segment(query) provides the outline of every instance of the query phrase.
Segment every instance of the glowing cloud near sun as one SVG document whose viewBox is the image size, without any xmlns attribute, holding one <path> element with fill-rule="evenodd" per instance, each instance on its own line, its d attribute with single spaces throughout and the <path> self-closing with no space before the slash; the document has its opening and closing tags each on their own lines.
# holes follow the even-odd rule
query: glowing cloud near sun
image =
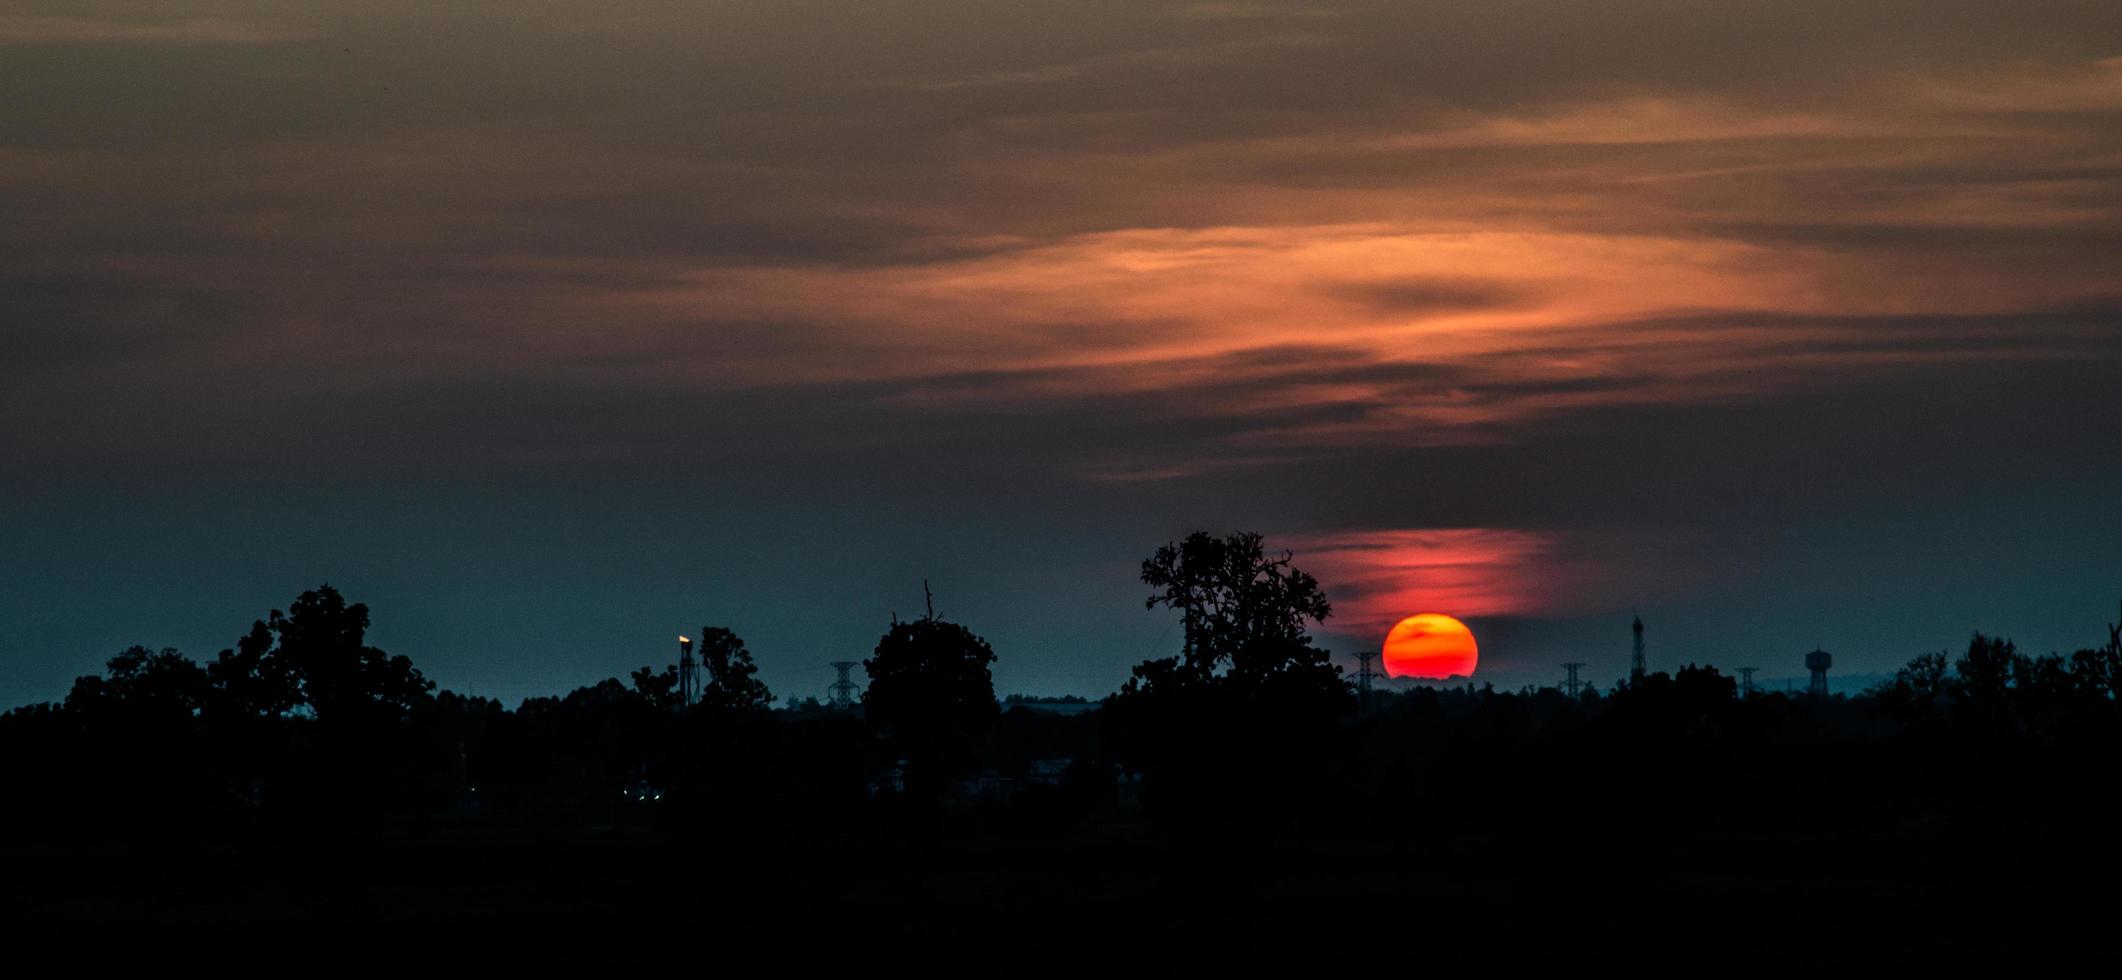
<svg viewBox="0 0 2122 980">
<path fill-rule="evenodd" d="M 1502 528 L 1431 528 L 1427 529 L 1366 529 L 1292 537 L 1290 545 L 1320 580 L 1334 601 L 1336 622 L 1342 628 L 1366 632 L 1386 630 L 1402 623 L 1409 609 L 1444 608 L 1469 616 L 1510 616 L 1544 611 L 1557 595 L 1573 593 L 1566 579 L 1570 565 L 1556 537 L 1544 532 Z"/>
<path fill-rule="evenodd" d="M 1456 676 L 1469 677 L 1474 674 L 1478 660 L 1478 647 L 1470 629 L 1456 618 L 1444 614 L 1425 613 L 1402 619 L 1389 633 L 1383 647 L 1384 665 L 1389 676 L 1440 679 Z"/>
</svg>

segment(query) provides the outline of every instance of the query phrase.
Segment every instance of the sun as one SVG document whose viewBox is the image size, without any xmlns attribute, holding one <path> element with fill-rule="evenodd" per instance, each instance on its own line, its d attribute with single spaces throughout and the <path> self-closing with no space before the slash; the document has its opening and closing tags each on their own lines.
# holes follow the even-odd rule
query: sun
<svg viewBox="0 0 2122 980">
<path fill-rule="evenodd" d="M 1384 665 L 1389 676 L 1440 679 L 1455 676 L 1472 677 L 1478 660 L 1478 647 L 1471 631 L 1463 622 L 1451 616 L 1434 613 L 1424 613 L 1401 620 L 1390 632 L 1383 646 Z"/>
</svg>

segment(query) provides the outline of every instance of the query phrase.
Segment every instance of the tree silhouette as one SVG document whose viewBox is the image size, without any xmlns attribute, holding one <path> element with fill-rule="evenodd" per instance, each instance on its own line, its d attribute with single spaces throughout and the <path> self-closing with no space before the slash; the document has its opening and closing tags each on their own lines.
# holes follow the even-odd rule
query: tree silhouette
<svg viewBox="0 0 2122 980">
<path fill-rule="evenodd" d="M 360 717 L 404 718 L 426 701 L 434 686 L 406 657 L 389 655 L 364 643 L 370 617 L 366 604 L 350 604 L 329 584 L 301 594 L 285 612 L 274 610 L 230 650 L 224 650 L 206 672 L 212 688 L 208 700 L 217 710 L 271 717 L 301 711 L 325 725 Z"/>
<path fill-rule="evenodd" d="M 136 645 L 108 660 L 105 675 L 78 677 L 63 705 L 63 712 L 79 734 L 83 782 L 73 790 L 90 823 L 111 822 L 142 838 L 169 842 L 194 830 L 207 816 L 216 795 L 207 771 L 212 761 L 204 751 L 198 714 L 210 685 L 203 669 L 174 649 L 155 651 Z"/>
<path fill-rule="evenodd" d="M 1259 882 L 1253 871 L 1263 841 L 1329 809 L 1342 793 L 1343 721 L 1353 714 L 1354 696 L 1324 651 L 1313 646 L 1305 622 L 1323 620 L 1331 610 L 1315 579 L 1292 567 L 1292 555 L 1266 555 L 1259 534 L 1243 532 L 1216 538 L 1201 532 L 1159 548 L 1142 566 L 1142 580 L 1153 589 L 1145 607 L 1169 606 L 1180 611 L 1185 632 L 1181 656 L 1147 660 L 1105 704 L 1107 751 L 1121 764 L 1144 775 L 1143 801 L 1152 822 L 1173 844 L 1181 881 L 1199 891 L 1200 908 L 1218 910 L 1236 941 L 1246 941 Z"/>
<path fill-rule="evenodd" d="M 221 651 L 216 660 L 206 667 L 211 686 L 207 707 L 209 714 L 226 723 L 238 723 L 244 719 L 279 718 L 301 704 L 301 693 L 297 680 L 290 672 L 291 662 L 272 656 L 275 639 L 274 629 L 266 620 L 255 621 L 250 631 L 231 649 Z"/>
<path fill-rule="evenodd" d="M 1331 608 L 1314 577 L 1294 568 L 1292 554 L 1268 555 L 1257 533 L 1241 532 L 1219 538 L 1200 532 L 1161 547 L 1142 565 L 1142 581 L 1153 589 L 1144 608 L 1166 606 L 1180 611 L 1184 633 L 1181 656 L 1147 660 L 1105 704 L 1107 751 L 1121 764 L 1144 775 L 1143 802 L 1150 820 L 1172 846 L 1173 869 L 1195 912 L 1220 921 L 1234 945 L 1243 946 L 1254 937 L 1265 867 L 1265 842 L 1332 808 L 1342 795 L 1343 720 L 1353 714 L 1354 694 L 1306 631 L 1306 622 L 1324 621 Z"/>
<path fill-rule="evenodd" d="M 726 628 L 702 626 L 695 645 L 705 676 L 705 682 L 700 689 L 698 706 L 711 713 L 746 713 L 764 710 L 772 706 L 772 694 L 764 684 L 756 679 L 757 666 L 741 638 Z M 634 690 L 652 707 L 669 711 L 680 707 L 679 677 L 677 665 L 668 665 L 661 671 L 645 666 L 630 674 Z"/>
<path fill-rule="evenodd" d="M 709 840 L 744 839 L 763 828 L 771 818 L 766 802 L 775 778 L 776 731 L 769 711 L 772 694 L 755 676 L 757 667 L 740 637 L 728 629 L 702 626 L 694 643 L 705 678 L 693 709 L 678 718 L 658 777 L 673 791 L 665 809 L 667 821 L 691 829 Z M 675 683 L 675 671 L 665 674 Z"/>
<path fill-rule="evenodd" d="M 1155 590 L 1146 600 L 1145 609 L 1163 605 L 1181 611 L 1185 642 L 1179 666 L 1185 673 L 1204 678 L 1225 667 L 1249 679 L 1304 665 L 1309 659 L 1305 621 L 1323 622 L 1332 612 L 1314 577 L 1292 567 L 1293 555 L 1268 556 L 1259 533 L 1239 532 L 1220 538 L 1199 531 L 1178 542 L 1164 545 L 1142 563 L 1141 579 Z"/>
<path fill-rule="evenodd" d="M 595 813 L 615 804 L 622 789 L 646 775 L 668 742 L 674 716 L 669 703 L 658 705 L 647 693 L 614 679 L 607 679 L 557 697 L 527 698 L 515 713 L 510 737 L 504 742 L 505 756 L 497 765 L 527 805 L 570 807 Z M 648 669 L 636 673 L 637 682 Z"/>
<path fill-rule="evenodd" d="M 643 666 L 630 674 L 633 690 L 653 709 L 665 711 L 674 710 L 679 707 L 678 680 L 677 669 L 673 664 L 660 672 L 649 666 Z"/>
<path fill-rule="evenodd" d="M 880 735 L 889 754 L 900 762 L 901 830 L 907 847 L 905 907 L 914 941 L 919 943 L 926 917 L 925 865 L 939 832 L 941 796 L 948 780 L 969 774 L 980 759 L 976 748 L 1001 714 L 993 689 L 990 666 L 997 659 L 988 643 L 962 625 L 937 619 L 931 614 L 917 621 L 894 622 L 863 665 L 871 681 L 861 697 L 867 720 Z"/>
<path fill-rule="evenodd" d="M 975 747 L 999 715 L 989 667 L 997 659 L 988 643 L 962 625 L 931 617 L 893 624 L 879 642 L 872 657 L 862 662 L 871 680 L 862 698 L 868 720 L 880 731 L 889 750 L 903 762 L 903 778 L 908 794 L 918 800 L 934 800 L 947 779 L 967 774 L 976 761 Z"/>
<path fill-rule="evenodd" d="M 403 656 L 392 656 L 365 643 L 370 614 L 364 604 L 349 602 L 329 584 L 301 594 L 285 611 L 275 610 L 255 625 L 234 650 L 224 651 L 208 671 L 207 706 L 225 743 L 264 735 L 275 721 L 298 724 L 284 759 L 262 752 L 229 756 L 246 764 L 236 777 L 259 776 L 268 768 L 281 770 L 278 796 L 290 804 L 299 821 L 312 827 L 345 829 L 422 795 L 431 749 L 414 723 L 416 713 L 430 705 L 433 685 Z"/>
<path fill-rule="evenodd" d="M 324 726 L 357 717 L 404 719 L 434 688 L 405 656 L 390 656 L 364 642 L 369 623 L 368 607 L 360 603 L 348 604 L 336 588 L 326 585 L 298 596 L 285 614 L 274 610 L 266 624 L 277 638 L 269 659 L 276 662 L 278 672 L 291 679 L 299 703 L 307 707 Z"/>
<path fill-rule="evenodd" d="M 757 666 L 742 639 L 728 629 L 717 627 L 701 627 L 696 648 L 707 678 L 701 692 L 701 707 L 710 711 L 742 713 L 761 711 L 772 706 L 773 697 L 766 685 L 756 679 Z"/>
<path fill-rule="evenodd" d="M 85 713 L 123 713 L 138 723 L 174 727 L 188 725 L 205 702 L 210 685 L 205 671 L 172 647 L 157 652 L 135 645 L 107 661 L 105 676 L 86 676 L 78 678 L 65 704 L 68 710 Z"/>
<path fill-rule="evenodd" d="M 1864 883 L 1846 911 L 1892 896 L 1914 923 L 1952 906 L 1987 900 L 2013 954 L 2066 930 L 2096 945 L 2109 908 L 2099 891 L 2122 867 L 2106 841 L 2120 812 L 2107 777 L 2122 731 L 2112 680 L 2122 632 L 2071 657 L 2034 655 L 1979 633 L 1962 651 L 1916 656 L 1890 684 L 1851 698 L 1739 697 L 1733 680 L 1705 664 L 1652 674 L 1598 698 L 1570 699 L 1551 687 L 1502 692 L 1471 685 L 1382 692 L 1364 716 L 1304 630 L 1325 600 L 1291 566 L 1231 535 L 1196 568 L 1179 542 L 1148 572 L 1152 608 L 1172 607 L 1196 628 L 1179 655 L 1150 660 L 1102 709 L 1054 714 L 1024 702 L 997 716 L 989 645 L 960 626 L 931 619 L 892 625 L 869 662 L 868 716 L 816 706 L 770 713 L 740 640 L 701 630 L 709 688 L 695 712 L 673 711 L 674 672 L 651 670 L 506 707 L 427 688 L 412 666 L 367 646 L 367 610 L 320 589 L 264 620 L 204 670 L 175 650 L 129 647 L 55 703 L 0 713 L 0 826 L 27 865 L 22 914 L 77 908 L 101 937 L 111 921 L 77 884 L 110 889 L 128 915 L 169 904 L 138 897 L 166 873 L 175 894 L 204 871 L 233 883 L 284 869 L 328 916 L 391 874 L 391 894 L 501 874 L 510 893 L 550 877 L 550 922 L 579 923 L 577 862 L 640 867 L 611 891 L 741 931 L 814 911 L 863 927 L 871 949 L 902 909 L 917 938 L 931 898 L 951 911 L 951 941 L 1008 950 L 1058 915 L 1110 908 L 1111 962 L 1129 963 L 1127 943 L 1174 959 L 1210 946 L 1244 955 L 1315 950 L 1341 914 L 1316 895 L 1364 894 L 1438 929 L 1455 929 L 1461 882 L 1497 893 L 1472 915 L 1523 910 L 1510 924 L 1552 926 L 1594 903 L 1661 914 L 1707 898 L 1720 913 L 1769 913 L 1798 888 Z M 1017 784 L 942 808 L 945 786 L 977 761 Z M 975 830 L 949 874 L 935 875 L 942 826 Z M 447 802 L 449 834 L 421 834 L 421 812 Z M 691 834 L 675 848 L 666 837 L 604 832 L 653 824 Z M 879 775 L 903 758 L 904 793 L 875 793 Z M 892 813 L 903 817 L 904 848 L 875 847 Z M 1557 855 L 1560 839 L 1600 841 L 1596 857 Z M 1136 800 L 1146 807 L 1154 852 L 1139 846 Z M 1390 842 L 1404 851 L 1386 863 L 1352 859 Z M 1138 874 L 1145 852 L 1165 857 L 1161 880 Z M 1309 879 L 1287 890 L 1263 886 L 1292 871 Z M 1151 908 L 1172 918 L 1128 933 Z M 61 901 L 43 901 L 39 881 L 59 882 Z M 1115 759 L 1145 779 L 1113 779 Z M 907 893 L 880 888 L 900 868 Z"/>
<path fill-rule="evenodd" d="M 1964 655 L 1953 663 L 1956 675 L 1954 688 L 1960 708 L 1980 730 L 1999 732 L 2008 722 L 2013 709 L 2011 689 L 2016 663 L 2020 658 L 2013 643 L 2005 639 L 1986 636 L 1978 632 L 1974 634 Z"/>
<path fill-rule="evenodd" d="M 2108 625 L 2109 639 L 2103 647 L 2079 650 L 2072 655 L 2070 667 L 2074 685 L 2083 701 L 2113 709 L 2122 708 L 2122 621 Z"/>
<path fill-rule="evenodd" d="M 1894 684 L 1898 687 L 1905 689 L 1909 696 L 1927 707 L 1948 691 L 1950 682 L 1949 663 L 1946 652 L 1940 651 L 1916 656 L 1897 672 Z"/>
</svg>

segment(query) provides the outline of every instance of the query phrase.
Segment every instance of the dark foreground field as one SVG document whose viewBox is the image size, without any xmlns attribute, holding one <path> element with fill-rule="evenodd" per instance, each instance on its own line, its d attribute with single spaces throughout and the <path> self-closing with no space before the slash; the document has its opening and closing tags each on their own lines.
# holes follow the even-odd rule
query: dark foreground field
<svg viewBox="0 0 2122 980">
<path fill-rule="evenodd" d="M 1341 964 L 1411 970 L 1438 964 L 1647 961 L 1706 967 L 1987 960 L 2066 961 L 2112 957 L 2116 906 L 2104 885 L 2048 885 L 2049 899 L 2023 897 L 2027 881 L 1954 880 L 1951 870 L 1908 874 L 1896 848 L 1861 839 L 1696 840 L 1666 848 L 1653 869 L 1614 885 L 1596 841 L 1557 841 L 1550 853 L 1508 858 L 1497 840 L 1466 839 L 1425 846 L 1318 841 L 1257 848 L 1246 858 L 1179 852 L 1126 832 L 1056 841 L 962 840 L 942 846 L 918 881 L 892 847 L 844 840 L 786 841 L 709 857 L 697 842 L 639 828 L 525 832 L 485 829 L 378 835 L 327 853 L 305 848 L 13 847 L 5 856 L 8 883 L 0 913 L 16 963 L 52 957 L 85 970 L 125 966 L 235 973 L 620 975 L 629 970 L 804 969 L 897 965 L 938 973 L 1132 973 L 1198 966 Z"/>
<path fill-rule="evenodd" d="M 1057 711 L 995 701 L 984 640 L 942 619 L 893 623 L 859 707 L 772 706 L 728 631 L 701 630 L 720 673 L 691 704 L 671 668 L 518 705 L 434 693 L 408 662 L 361 644 L 366 611 L 320 589 L 205 668 L 169 651 L 128 650 L 57 703 L 0 713 L 0 938 L 20 962 L 226 974 L 349 973 L 601 976 L 647 971 L 884 969 L 884 975 L 1134 973 L 1336 965 L 1387 971 L 1616 961 L 1708 969 L 2066 962 L 2112 957 L 2122 871 L 2114 761 L 2122 752 L 2122 623 L 2101 648 L 2036 657 L 1977 633 L 1963 655 L 1920 654 L 1889 683 L 1858 697 L 1758 692 L 1706 665 L 1645 674 L 1600 693 L 1448 686 L 1359 695 L 1289 621 L 1217 658 L 1151 660 L 1113 697 Z M 1187 649 L 1212 652 L 1242 624 L 1201 631 Z"/>
</svg>

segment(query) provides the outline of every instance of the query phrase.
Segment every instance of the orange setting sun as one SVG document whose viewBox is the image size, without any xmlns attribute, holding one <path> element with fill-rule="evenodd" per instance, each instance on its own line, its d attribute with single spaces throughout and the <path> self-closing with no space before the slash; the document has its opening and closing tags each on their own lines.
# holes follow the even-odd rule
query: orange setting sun
<svg viewBox="0 0 2122 980">
<path fill-rule="evenodd" d="M 1470 629 L 1458 619 L 1444 614 L 1424 613 L 1403 619 L 1389 632 L 1383 647 L 1384 665 L 1389 676 L 1437 679 L 1473 675 L 1478 659 L 1478 648 Z"/>
</svg>

